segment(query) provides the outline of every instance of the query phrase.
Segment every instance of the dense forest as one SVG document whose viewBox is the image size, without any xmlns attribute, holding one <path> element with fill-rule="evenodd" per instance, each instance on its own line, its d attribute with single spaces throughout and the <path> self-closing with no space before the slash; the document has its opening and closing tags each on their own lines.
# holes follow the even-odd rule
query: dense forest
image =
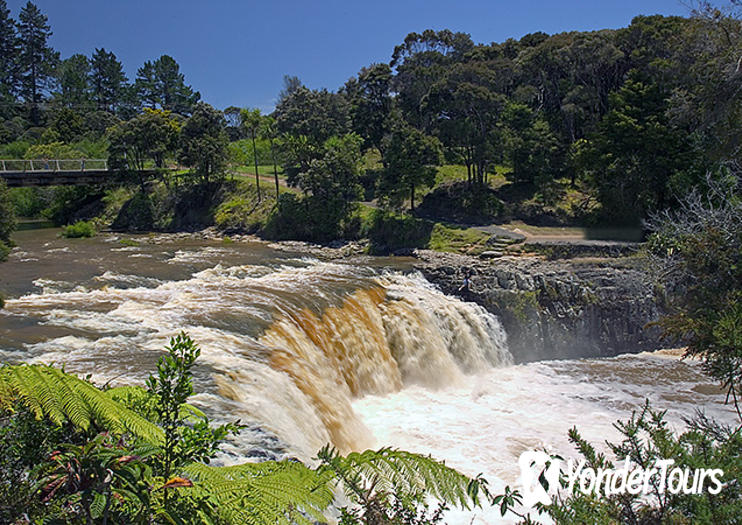
<svg viewBox="0 0 742 525">
<path fill-rule="evenodd" d="M 534 33 L 500 43 L 477 44 L 465 33 L 429 30 L 410 34 L 392 51 L 390 63 L 370 64 L 335 91 L 306 88 L 298 78 L 287 76 L 273 113 L 264 117 L 259 110 L 230 107 L 221 112 L 199 102 L 200 94 L 187 84 L 175 60 L 166 55 L 143 64 L 130 82 L 114 52 L 100 48 L 90 57 L 77 54 L 62 60 L 48 42 L 52 32 L 47 18 L 29 2 L 14 21 L 4 2 L 0 2 L 0 40 L 3 76 L 0 80 L 0 155 L 4 158 L 109 158 L 122 175 L 118 181 L 148 190 L 140 171 L 144 166 L 188 168 L 196 183 L 215 184 L 229 172 L 255 172 L 255 198 L 262 200 L 259 171 L 272 174 L 277 195 L 280 181 L 290 189 L 274 209 L 269 232 L 278 237 L 323 240 L 362 235 L 356 200 L 372 201 L 389 213 L 375 213 L 377 227 L 384 220 L 403 220 L 392 211 L 462 223 L 494 223 L 517 219 L 536 224 L 637 225 L 655 211 L 673 208 L 692 188 L 704 185 L 707 173 L 717 178 L 736 168 L 740 144 L 740 23 L 735 4 L 725 11 L 702 4 L 689 17 L 639 16 L 623 29 L 554 34 Z M 50 206 L 51 197 L 40 203 L 26 195 L 16 196 L 17 210 L 24 216 Z M 222 212 L 222 222 L 249 229 L 238 202 Z M 71 219 L 58 210 L 50 212 L 59 223 Z M 179 224 L 148 224 L 172 229 Z"/>
</svg>

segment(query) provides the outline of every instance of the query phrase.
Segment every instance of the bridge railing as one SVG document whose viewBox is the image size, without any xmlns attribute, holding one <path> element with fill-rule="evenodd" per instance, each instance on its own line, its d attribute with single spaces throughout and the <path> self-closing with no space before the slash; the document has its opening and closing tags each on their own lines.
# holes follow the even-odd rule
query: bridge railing
<svg viewBox="0 0 742 525">
<path fill-rule="evenodd" d="M 0 159 L 0 172 L 52 172 L 71 171 L 76 172 L 108 170 L 108 159 L 7 159 L 9 160 Z"/>
</svg>

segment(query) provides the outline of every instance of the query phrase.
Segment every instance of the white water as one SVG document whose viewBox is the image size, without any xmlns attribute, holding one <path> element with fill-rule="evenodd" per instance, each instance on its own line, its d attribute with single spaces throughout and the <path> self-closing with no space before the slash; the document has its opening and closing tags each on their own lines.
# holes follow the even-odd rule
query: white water
<svg viewBox="0 0 742 525">
<path fill-rule="evenodd" d="M 181 280 L 170 280 L 162 270 L 155 276 L 123 272 L 115 265 L 85 280 L 37 279 L 38 292 L 8 301 L 0 319 L 22 342 L 0 349 L 0 358 L 64 363 L 69 371 L 90 374 L 98 381 L 143 382 L 169 338 L 184 329 L 202 346 L 197 387 L 202 393 L 194 400 L 218 420 L 242 419 L 250 427 L 228 447 L 230 461 L 294 455 L 307 460 L 328 441 L 345 450 L 391 445 L 433 455 L 470 474 L 484 473 L 495 490 L 515 481 L 517 456 L 524 450 L 544 444 L 570 456 L 567 430 L 576 424 L 587 438 L 597 443 L 616 436 L 611 424 L 650 397 L 657 408 L 670 408 L 669 418 L 678 424 L 698 407 L 723 420 L 733 420 L 732 410 L 720 404 L 723 399 L 696 366 L 666 355 L 645 354 L 600 360 L 547 362 L 513 366 L 504 333 L 497 319 L 476 305 L 443 295 L 418 274 L 382 273 L 368 268 L 303 259 L 283 259 L 273 263 L 237 264 L 222 262 L 237 248 L 211 247 L 174 251 L 166 263 L 179 270 L 199 263 L 202 269 Z M 161 254 L 130 247 L 112 248 L 110 252 L 148 264 Z M 453 512 L 448 518 L 451 523 L 469 523 L 472 515 Z M 479 524 L 497 522 L 497 512 L 478 513 Z"/>
<path fill-rule="evenodd" d="M 446 459 L 447 463 L 470 475 L 484 473 L 494 491 L 501 490 L 507 483 L 517 489 L 518 457 L 525 450 L 545 447 L 565 457 L 578 457 L 567 438 L 567 431 L 575 425 L 584 437 L 606 452 L 605 441 L 619 442 L 619 435 L 613 425 L 617 420 L 625 420 L 649 398 L 654 409 L 668 409 L 667 417 L 675 429 L 683 430 L 683 418 L 694 416 L 696 408 L 721 421 L 735 423 L 736 417 L 731 407 L 724 404 L 718 389 L 701 371 L 698 363 L 681 361 L 677 354 L 659 352 L 620 356 L 616 358 L 543 362 L 495 369 L 469 378 L 468 385 L 431 392 L 423 388 L 413 387 L 389 396 L 368 396 L 354 403 L 353 407 L 373 433 L 378 445 L 393 446 Z M 450 512 L 446 520 L 452 524 L 485 523 L 512 523 L 514 516 L 502 518 L 496 508 L 472 512 Z"/>
</svg>

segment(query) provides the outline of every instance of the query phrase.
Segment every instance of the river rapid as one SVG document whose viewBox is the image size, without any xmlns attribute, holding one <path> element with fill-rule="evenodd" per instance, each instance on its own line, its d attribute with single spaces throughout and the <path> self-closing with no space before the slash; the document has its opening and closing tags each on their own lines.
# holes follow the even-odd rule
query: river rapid
<svg viewBox="0 0 742 525">
<path fill-rule="evenodd" d="M 201 347 L 194 401 L 216 421 L 241 420 L 248 427 L 225 448 L 222 463 L 294 457 L 307 461 L 328 441 L 344 452 L 388 445 L 432 455 L 471 475 L 483 473 L 495 490 L 517 481 L 517 457 L 525 450 L 544 445 L 566 456 L 575 456 L 567 440 L 567 429 L 577 425 L 585 437 L 597 444 L 618 437 L 612 424 L 650 399 L 656 408 L 669 409 L 668 418 L 677 428 L 698 409 L 725 422 L 736 418 L 718 388 L 702 374 L 698 363 L 681 360 L 677 352 L 655 352 L 604 359 L 545 361 L 516 366 L 498 319 L 477 305 L 444 295 L 411 268 L 411 260 L 363 257 L 333 261 L 313 257 L 285 246 L 259 242 L 224 243 L 185 236 L 120 236 L 109 233 L 92 239 L 62 240 L 55 229 L 19 231 L 14 238 L 19 245 L 0 269 L 0 287 L 8 296 L 5 309 L 0 311 L 0 360 L 7 362 L 27 361 L 63 364 L 68 371 L 91 376 L 96 382 L 143 384 L 170 337 L 184 329 Z M 449 523 L 497 523 L 498 513 L 493 510 L 448 514 Z"/>
</svg>

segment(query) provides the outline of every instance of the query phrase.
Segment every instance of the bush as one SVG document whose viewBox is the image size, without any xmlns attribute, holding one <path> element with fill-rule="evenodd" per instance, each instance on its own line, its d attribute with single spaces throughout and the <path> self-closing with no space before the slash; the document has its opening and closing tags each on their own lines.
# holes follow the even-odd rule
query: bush
<svg viewBox="0 0 742 525">
<path fill-rule="evenodd" d="M 42 216 L 42 212 L 50 205 L 52 193 L 48 188 L 28 187 L 22 187 L 20 188 L 14 188 L 10 189 L 10 198 L 17 216 L 29 218 L 37 218 Z"/>
<path fill-rule="evenodd" d="M 708 179 L 708 195 L 694 191 L 683 200 L 678 211 L 655 216 L 647 225 L 652 234 L 646 246 L 651 267 L 668 296 L 671 312 L 659 321 L 665 335 L 675 342 L 687 344 L 686 355 L 702 357 L 706 371 L 722 383 L 738 412 L 742 414 L 742 299 L 742 203 L 739 198 L 739 178 L 732 176 L 726 181 L 718 182 Z"/>
<path fill-rule="evenodd" d="M 69 224 L 81 220 L 90 220 L 104 211 L 103 192 L 101 188 L 93 186 L 58 186 L 53 188 L 49 205 L 42 214 L 57 225 Z"/>
<path fill-rule="evenodd" d="M 607 443 L 614 460 L 596 450 L 593 445 L 583 439 L 576 428 L 569 430 L 569 438 L 585 461 L 585 467 L 595 469 L 617 469 L 615 462 L 629 458 L 634 466 L 650 466 L 661 460 L 673 460 L 670 470 L 677 468 L 691 472 L 695 469 L 722 469 L 723 475 L 719 478 L 724 488 L 716 495 L 704 491 L 700 494 L 687 494 L 682 490 L 675 494 L 660 487 L 656 475 L 649 486 L 653 491 L 649 495 L 622 493 L 607 495 L 602 491 L 600 495 L 584 494 L 576 487 L 573 493 L 560 495 L 551 505 L 535 509 L 538 514 L 548 516 L 548 521 L 564 525 L 632 523 L 636 524 L 737 523 L 742 511 L 742 488 L 738 482 L 742 473 L 742 433 L 720 425 L 700 415 L 688 422 L 690 428 L 681 434 L 673 432 L 665 418 L 665 413 L 654 411 L 647 403 L 642 411 L 633 413 L 627 421 L 618 421 L 615 426 L 622 436 L 621 443 Z M 533 525 L 540 522 L 517 512 L 510 501 L 500 505 L 505 514 L 509 509 L 525 519 L 520 523 Z M 515 500 L 519 500 L 520 494 L 507 488 L 506 495 L 515 494 Z M 567 486 L 565 475 L 560 482 L 562 489 Z"/>
<path fill-rule="evenodd" d="M 87 238 L 92 237 L 97 233 L 94 224 L 89 221 L 77 221 L 76 223 L 63 227 L 62 236 L 68 238 Z"/>
<path fill-rule="evenodd" d="M 122 206 L 118 214 L 111 227 L 116 230 L 139 231 L 151 230 L 154 226 L 154 209 L 152 201 L 149 195 L 138 192 Z"/>
<path fill-rule="evenodd" d="M 468 224 L 489 224 L 503 218 L 505 210 L 505 206 L 492 189 L 487 187 L 471 186 L 464 182 L 442 185 L 426 195 L 417 210 L 418 215 L 430 218 L 438 218 Z"/>
<path fill-rule="evenodd" d="M 237 232 L 256 233 L 264 228 L 276 204 L 275 193 L 268 191 L 268 184 L 261 184 L 262 194 L 262 199 L 258 201 L 256 188 L 252 182 L 245 184 L 246 180 L 224 185 L 229 192 L 217 208 L 214 214 L 214 225 L 222 231 L 231 232 Z"/>
<path fill-rule="evenodd" d="M 10 252 L 10 247 L 9 247 L 2 241 L 0 241 L 0 262 L 7 260 L 7 258 Z"/>
<path fill-rule="evenodd" d="M 14 209 L 9 191 L 4 180 L 0 178 L 0 242 L 10 245 L 10 236 L 16 225 L 16 221 Z"/>
<path fill-rule="evenodd" d="M 375 210 L 371 216 L 370 227 L 366 233 L 370 241 L 370 252 L 374 254 L 390 253 L 403 248 L 424 248 L 429 244 L 434 223 L 407 215 L 403 215 L 381 210 Z"/>
<path fill-rule="evenodd" d="M 283 193 L 280 197 L 276 208 L 271 215 L 266 225 L 264 233 L 267 237 L 279 240 L 300 240 L 316 242 L 325 242 L 346 237 L 346 233 L 355 238 L 360 226 L 350 213 L 346 213 L 347 206 L 338 200 L 313 198 L 312 196 L 302 197 L 289 193 Z"/>
</svg>

